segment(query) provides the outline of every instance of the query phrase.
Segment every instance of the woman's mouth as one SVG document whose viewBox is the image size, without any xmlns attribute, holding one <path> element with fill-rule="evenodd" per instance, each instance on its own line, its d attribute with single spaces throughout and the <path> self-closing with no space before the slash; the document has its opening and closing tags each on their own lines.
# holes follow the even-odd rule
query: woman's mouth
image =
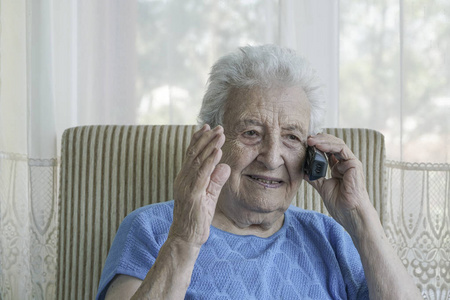
<svg viewBox="0 0 450 300">
<path fill-rule="evenodd" d="M 267 188 L 275 188 L 280 187 L 283 183 L 283 181 L 277 178 L 273 178 L 261 176 L 251 175 L 247 175 L 252 181 L 256 182 L 261 185 L 262 185 Z"/>
</svg>

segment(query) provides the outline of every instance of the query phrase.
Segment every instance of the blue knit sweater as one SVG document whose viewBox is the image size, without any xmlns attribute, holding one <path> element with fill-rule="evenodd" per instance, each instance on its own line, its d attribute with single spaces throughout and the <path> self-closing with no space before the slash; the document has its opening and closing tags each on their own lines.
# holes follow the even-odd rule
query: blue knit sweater
<svg viewBox="0 0 450 300">
<path fill-rule="evenodd" d="M 286 212 L 283 227 L 269 238 L 260 238 L 252 235 L 241 236 L 222 231 L 212 226 L 209 239 L 202 247 L 194 268 L 190 284 L 185 299 L 368 299 L 368 290 L 360 258 L 350 238 L 340 225 L 325 215 L 291 206 Z M 125 218 L 118 231 L 107 258 L 100 281 L 97 299 L 103 299 L 110 282 L 118 274 L 126 274 L 143 280 L 154 262 L 161 246 L 166 240 L 173 216 L 173 201 L 143 207 L 133 212 Z"/>
</svg>

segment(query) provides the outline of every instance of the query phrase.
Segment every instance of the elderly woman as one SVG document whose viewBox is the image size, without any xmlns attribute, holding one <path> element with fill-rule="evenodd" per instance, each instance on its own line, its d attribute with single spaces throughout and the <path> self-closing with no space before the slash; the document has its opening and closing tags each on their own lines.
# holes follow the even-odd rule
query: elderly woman
<svg viewBox="0 0 450 300">
<path fill-rule="evenodd" d="M 174 200 L 141 208 L 127 216 L 120 227 L 107 259 L 100 283 L 98 298 L 123 299 L 369 299 L 420 299 L 419 293 L 388 242 L 376 212 L 368 198 L 361 164 L 341 139 L 325 134 L 317 134 L 324 115 L 324 101 L 314 72 L 306 62 L 292 51 L 272 45 L 255 47 L 245 47 L 220 59 L 213 67 L 200 114 L 201 129 L 194 134 L 187 151 L 184 163 L 174 183 Z M 303 170 L 307 146 L 314 146 L 327 154 L 332 177 L 309 182 L 320 194 L 333 219 L 316 212 L 289 206 L 303 179 L 310 181 Z"/>
</svg>

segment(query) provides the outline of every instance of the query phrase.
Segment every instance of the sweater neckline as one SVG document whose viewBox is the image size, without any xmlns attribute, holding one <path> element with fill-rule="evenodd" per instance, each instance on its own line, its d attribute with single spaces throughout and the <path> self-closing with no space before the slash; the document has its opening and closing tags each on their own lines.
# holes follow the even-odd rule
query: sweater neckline
<svg viewBox="0 0 450 300">
<path fill-rule="evenodd" d="M 225 231 L 211 225 L 210 228 L 211 231 L 216 233 L 216 234 L 228 236 L 238 239 L 241 238 L 248 238 L 250 237 L 256 239 L 265 240 L 269 241 L 274 239 L 285 232 L 289 222 L 289 215 L 287 212 L 289 209 L 284 212 L 284 219 L 282 227 L 280 229 L 270 236 L 265 238 L 254 235 L 240 235 Z"/>
</svg>

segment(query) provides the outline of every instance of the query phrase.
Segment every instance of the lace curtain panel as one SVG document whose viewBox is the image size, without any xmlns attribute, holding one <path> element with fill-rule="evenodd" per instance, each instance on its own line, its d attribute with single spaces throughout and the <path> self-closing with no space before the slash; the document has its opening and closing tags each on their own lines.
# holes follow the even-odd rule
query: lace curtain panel
<svg viewBox="0 0 450 300">
<path fill-rule="evenodd" d="M 55 293 L 57 237 L 57 195 L 58 187 L 57 182 L 58 166 L 56 160 L 34 160 L 18 154 L 0 153 L 0 287 L 0 299 L 55 299 Z"/>
<path fill-rule="evenodd" d="M 450 299 L 450 164 L 423 164 L 388 161 L 386 176 L 387 181 L 386 202 L 383 224 L 387 235 L 409 273 L 413 276 L 425 299 Z"/>
</svg>

